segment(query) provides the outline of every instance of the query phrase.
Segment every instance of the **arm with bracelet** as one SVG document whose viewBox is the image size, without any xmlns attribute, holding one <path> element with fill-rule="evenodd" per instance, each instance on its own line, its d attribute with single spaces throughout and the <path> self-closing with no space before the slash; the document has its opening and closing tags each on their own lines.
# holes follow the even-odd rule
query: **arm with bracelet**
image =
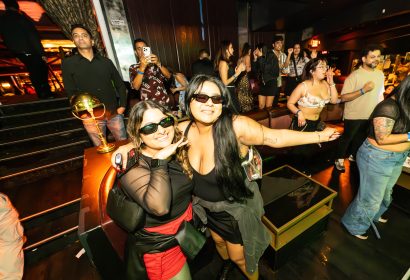
<svg viewBox="0 0 410 280">
<path fill-rule="evenodd" d="M 368 81 L 364 86 L 355 91 L 349 93 L 343 94 L 342 93 L 341 100 L 343 102 L 351 101 L 365 94 L 370 91 L 372 91 L 375 85 L 374 82 L 370 81 Z M 345 84 L 347 82 L 347 78 L 346 80 Z"/>
</svg>

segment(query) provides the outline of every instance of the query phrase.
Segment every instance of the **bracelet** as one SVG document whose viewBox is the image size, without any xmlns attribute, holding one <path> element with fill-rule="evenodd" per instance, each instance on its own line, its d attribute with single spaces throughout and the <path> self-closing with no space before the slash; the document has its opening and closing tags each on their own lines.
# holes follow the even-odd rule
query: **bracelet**
<svg viewBox="0 0 410 280">
<path fill-rule="evenodd" d="M 335 87 L 335 83 L 331 84 L 330 83 L 330 87 Z"/>
<path fill-rule="evenodd" d="M 295 114 L 297 117 L 299 113 L 300 112 L 302 111 L 299 109 L 298 109 Z"/>
<path fill-rule="evenodd" d="M 408 140 L 406 140 L 410 142 L 410 132 L 408 132 L 407 135 L 408 136 Z"/>
<path fill-rule="evenodd" d="M 321 147 L 322 147 L 321 144 L 320 132 L 319 134 L 317 131 L 318 139 L 319 139 L 318 146 Z"/>
<path fill-rule="evenodd" d="M 137 74 L 145 75 L 144 74 L 144 72 L 137 70 Z"/>
<path fill-rule="evenodd" d="M 235 80 L 237 78 L 236 74 L 234 74 L 233 77 Z"/>
<path fill-rule="evenodd" d="M 360 90 L 359 90 L 361 95 L 364 95 L 365 93 L 362 87 Z"/>
</svg>

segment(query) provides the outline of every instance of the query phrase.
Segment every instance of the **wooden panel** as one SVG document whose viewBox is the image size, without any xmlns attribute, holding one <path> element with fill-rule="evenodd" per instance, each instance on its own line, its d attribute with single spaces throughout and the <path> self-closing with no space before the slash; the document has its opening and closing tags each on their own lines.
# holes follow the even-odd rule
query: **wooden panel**
<svg viewBox="0 0 410 280">
<path fill-rule="evenodd" d="M 167 1 L 161 0 L 141 1 L 143 0 L 124 0 L 124 4 L 130 25 L 130 29 L 132 38 L 144 38 L 152 48 L 152 52 L 158 55 L 163 63 L 174 70 L 178 70 L 190 77 L 191 73 L 191 63 L 197 59 L 198 51 L 203 48 L 209 49 L 213 55 L 223 39 L 231 40 L 234 44 L 234 48 L 238 50 L 237 42 L 238 38 L 237 25 L 236 4 L 235 0 L 222 1 L 216 0 L 202 0 L 203 6 L 203 11 L 205 35 L 205 40 L 201 39 L 201 28 L 199 0 L 171 0 Z"/>
</svg>

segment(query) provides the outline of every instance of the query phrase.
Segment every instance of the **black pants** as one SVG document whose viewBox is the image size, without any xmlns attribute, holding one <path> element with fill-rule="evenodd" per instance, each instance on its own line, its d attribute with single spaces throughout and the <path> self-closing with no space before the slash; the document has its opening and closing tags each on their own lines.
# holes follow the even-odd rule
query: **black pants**
<svg viewBox="0 0 410 280">
<path fill-rule="evenodd" d="M 39 98 L 46 98 L 52 96 L 51 90 L 48 81 L 48 70 L 47 66 L 45 62 L 40 55 L 35 55 L 17 54 L 16 56 L 24 63 L 29 73 L 29 76 Z"/>
<path fill-rule="evenodd" d="M 369 120 L 350 120 L 344 119 L 344 132 L 340 139 L 340 140 L 335 156 L 336 159 L 340 159 L 344 158 L 347 154 L 355 156 L 359 148 L 367 136 L 369 127 Z"/>
</svg>

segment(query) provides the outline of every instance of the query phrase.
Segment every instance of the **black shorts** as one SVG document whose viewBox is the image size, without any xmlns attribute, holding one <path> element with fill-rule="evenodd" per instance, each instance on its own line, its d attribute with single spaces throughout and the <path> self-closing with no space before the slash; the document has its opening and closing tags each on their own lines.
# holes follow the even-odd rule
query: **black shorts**
<svg viewBox="0 0 410 280">
<path fill-rule="evenodd" d="M 277 86 L 277 79 L 273 79 L 265 83 L 266 84 L 262 86 L 261 91 L 259 95 L 266 96 L 275 96 L 279 93 L 279 89 Z"/>
</svg>

